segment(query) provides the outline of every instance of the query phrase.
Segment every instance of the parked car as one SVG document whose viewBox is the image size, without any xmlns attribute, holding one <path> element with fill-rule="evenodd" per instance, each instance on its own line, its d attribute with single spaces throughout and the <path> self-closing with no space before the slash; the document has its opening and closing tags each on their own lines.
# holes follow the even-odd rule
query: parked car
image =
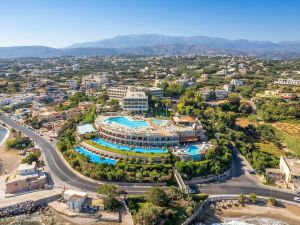
<svg viewBox="0 0 300 225">
<path fill-rule="evenodd" d="M 256 170 L 252 169 L 254 170 L 250 170 L 248 171 L 249 173 L 250 174 L 256 174 Z"/>
<path fill-rule="evenodd" d="M 298 197 L 294 197 L 294 201 L 299 202 L 300 204 L 300 198 Z"/>
<path fill-rule="evenodd" d="M 120 193 L 123 194 L 129 194 L 124 190 L 120 190 Z"/>
</svg>

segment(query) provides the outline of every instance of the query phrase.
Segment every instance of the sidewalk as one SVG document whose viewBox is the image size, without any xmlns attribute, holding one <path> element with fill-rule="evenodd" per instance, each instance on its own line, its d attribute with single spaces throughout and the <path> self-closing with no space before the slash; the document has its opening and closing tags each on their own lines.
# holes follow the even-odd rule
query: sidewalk
<svg viewBox="0 0 300 225">
<path fill-rule="evenodd" d="M 61 194 L 61 192 L 60 191 L 50 190 L 40 190 L 42 191 L 37 191 L 29 193 L 20 194 L 20 195 L 9 198 L 5 198 L 0 200 L 0 207 L 4 207 L 7 206 L 12 205 L 30 200 L 35 202 L 40 201 L 46 200 L 48 198 L 54 197 L 57 195 Z"/>
</svg>

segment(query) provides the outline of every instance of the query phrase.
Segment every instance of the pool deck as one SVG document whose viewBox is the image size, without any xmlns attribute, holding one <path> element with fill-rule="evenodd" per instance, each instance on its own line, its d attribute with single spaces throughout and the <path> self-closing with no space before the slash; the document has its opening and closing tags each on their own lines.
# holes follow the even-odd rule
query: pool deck
<svg viewBox="0 0 300 225">
<path fill-rule="evenodd" d="M 161 120 L 164 121 L 160 124 L 156 124 L 153 120 L 158 120 L 154 118 L 137 118 L 137 121 L 147 121 L 148 126 L 144 126 L 131 128 L 125 125 L 119 124 L 116 122 L 108 122 L 109 119 L 118 118 L 123 116 L 99 116 L 98 116 L 95 122 L 97 128 L 105 127 L 108 129 L 118 132 L 129 133 L 137 135 L 145 135 L 143 136 L 149 135 L 172 136 L 178 136 L 179 131 L 180 132 L 193 132 L 194 130 L 193 126 L 180 126 L 175 124 L 170 120 Z M 128 116 L 124 116 L 123 117 L 133 121 L 135 120 L 135 118 Z"/>
</svg>

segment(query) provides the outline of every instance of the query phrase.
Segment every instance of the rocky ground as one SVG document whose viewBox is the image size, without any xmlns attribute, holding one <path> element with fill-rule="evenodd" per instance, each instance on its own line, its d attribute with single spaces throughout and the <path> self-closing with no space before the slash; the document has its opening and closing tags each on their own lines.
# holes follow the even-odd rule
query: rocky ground
<svg viewBox="0 0 300 225">
<path fill-rule="evenodd" d="M 25 213 L 20 215 L 13 215 L 16 213 L 12 213 L 10 217 L 0 218 L 0 225 L 83 225 L 81 224 L 90 225 L 97 225 L 95 224 L 104 225 L 116 225 L 120 223 L 118 223 L 99 221 L 89 218 L 78 218 L 80 217 L 71 218 L 56 212 L 47 207 L 35 209 L 31 207 L 30 202 L 26 202 L 26 208 Z M 25 207 L 25 203 L 21 208 L 20 206 L 16 207 L 17 211 Z"/>
</svg>

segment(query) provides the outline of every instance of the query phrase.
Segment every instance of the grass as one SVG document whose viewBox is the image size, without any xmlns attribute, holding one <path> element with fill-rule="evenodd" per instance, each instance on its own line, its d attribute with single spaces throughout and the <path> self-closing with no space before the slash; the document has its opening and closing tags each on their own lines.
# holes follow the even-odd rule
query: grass
<svg viewBox="0 0 300 225">
<path fill-rule="evenodd" d="M 279 148 L 274 144 L 269 142 L 258 142 L 260 143 L 256 143 L 255 145 L 259 150 L 263 152 L 268 153 L 275 156 L 279 158 L 280 156 L 285 155 L 284 151 Z"/>
<path fill-rule="evenodd" d="M 237 118 L 235 124 L 243 128 L 246 127 L 250 124 L 250 120 L 247 118 Z"/>
<path fill-rule="evenodd" d="M 297 155 L 300 156 L 300 121 L 298 120 L 289 120 L 291 121 L 286 121 L 278 122 L 271 124 L 275 129 L 276 136 L 278 137 L 281 142 L 285 143 L 288 149 L 289 149 Z"/>
<path fill-rule="evenodd" d="M 297 155 L 300 156 L 300 139 L 294 136 L 290 135 L 287 133 L 281 130 L 276 128 L 275 132 L 277 137 L 278 137 L 281 142 L 285 143 L 288 148 L 289 149 Z"/>
<path fill-rule="evenodd" d="M 90 140 L 84 140 L 84 142 L 94 147 L 105 150 L 111 152 L 124 155 L 133 156 L 138 156 L 151 158 L 158 157 L 166 157 L 170 154 L 166 153 L 141 153 L 125 151 L 120 150 L 106 147 L 96 143 Z"/>
</svg>

